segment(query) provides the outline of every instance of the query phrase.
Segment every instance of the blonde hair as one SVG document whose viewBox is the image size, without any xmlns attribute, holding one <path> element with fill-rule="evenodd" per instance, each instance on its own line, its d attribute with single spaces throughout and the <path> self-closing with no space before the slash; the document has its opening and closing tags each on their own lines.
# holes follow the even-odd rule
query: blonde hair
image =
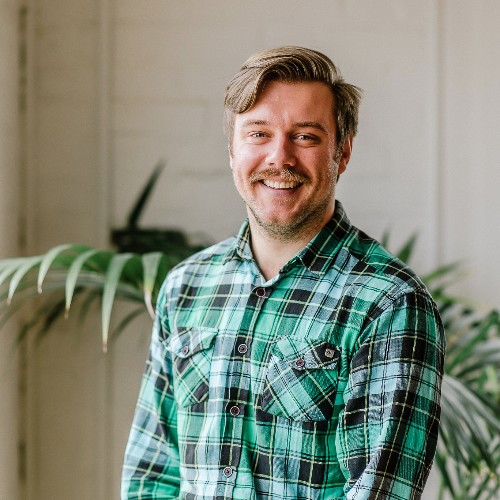
<svg viewBox="0 0 500 500">
<path fill-rule="evenodd" d="M 332 61 L 325 55 L 315 50 L 294 46 L 286 46 L 258 52 L 249 57 L 240 70 L 231 80 L 226 88 L 224 103 L 224 132 L 231 143 L 234 129 L 234 115 L 243 113 L 251 108 L 257 100 L 268 82 L 275 80 L 287 82 L 306 82 L 315 81 L 322 82 L 328 85 L 334 95 L 334 107 L 333 111 L 337 129 L 337 144 L 341 147 L 348 136 L 355 136 L 357 132 L 359 107 L 362 93 L 361 89 L 351 84 L 345 82 Z"/>
</svg>

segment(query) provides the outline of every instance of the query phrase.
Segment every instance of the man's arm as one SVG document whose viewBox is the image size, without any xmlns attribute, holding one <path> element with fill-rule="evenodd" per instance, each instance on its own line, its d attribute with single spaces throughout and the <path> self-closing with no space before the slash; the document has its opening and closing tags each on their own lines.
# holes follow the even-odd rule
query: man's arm
<svg viewBox="0 0 500 500">
<path fill-rule="evenodd" d="M 362 334 L 361 343 L 351 362 L 351 371 L 344 397 L 346 406 L 340 417 L 336 443 L 340 462 L 346 479 L 345 493 L 348 500 L 361 500 L 375 498 L 390 500 L 408 500 L 420 498 L 433 460 L 437 441 L 440 411 L 440 391 L 444 359 L 444 331 L 435 306 L 425 291 L 416 291 L 398 298 L 375 319 Z"/>
<path fill-rule="evenodd" d="M 152 335 L 150 353 L 143 378 L 135 415 L 126 449 L 122 474 L 121 495 L 122 500 L 149 499 L 164 499 L 177 498 L 179 489 L 179 457 L 177 439 L 177 411 L 172 388 L 171 359 L 163 343 L 165 336 L 161 326 L 160 309 L 158 309 Z"/>
</svg>

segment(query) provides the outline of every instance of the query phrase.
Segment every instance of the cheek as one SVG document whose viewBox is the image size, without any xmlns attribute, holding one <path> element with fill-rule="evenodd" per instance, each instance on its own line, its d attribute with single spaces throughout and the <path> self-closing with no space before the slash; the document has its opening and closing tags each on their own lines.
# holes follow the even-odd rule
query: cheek
<svg viewBox="0 0 500 500">
<path fill-rule="evenodd" d="M 252 172 L 256 168 L 261 164 L 259 160 L 255 155 L 241 149 L 234 153 L 230 159 L 230 164 L 233 172 L 238 172 L 237 176 L 244 177 L 248 177 Z"/>
<path fill-rule="evenodd" d="M 232 155 L 235 160 L 239 162 L 249 163 L 261 161 L 266 155 L 266 148 L 264 145 L 260 144 L 247 143 L 247 142 L 240 140 L 234 140 L 232 146 Z"/>
<path fill-rule="evenodd" d="M 304 159 L 303 164 L 306 165 L 310 165 L 318 176 L 329 176 L 337 170 L 337 164 L 332 156 L 330 156 L 329 152 L 315 152 L 306 159 Z"/>
<path fill-rule="evenodd" d="M 245 179 L 249 176 L 246 175 L 244 170 L 239 162 L 234 162 L 233 160 L 232 165 L 232 174 L 234 183 L 238 189 L 239 190 L 243 189 L 245 183 Z"/>
</svg>

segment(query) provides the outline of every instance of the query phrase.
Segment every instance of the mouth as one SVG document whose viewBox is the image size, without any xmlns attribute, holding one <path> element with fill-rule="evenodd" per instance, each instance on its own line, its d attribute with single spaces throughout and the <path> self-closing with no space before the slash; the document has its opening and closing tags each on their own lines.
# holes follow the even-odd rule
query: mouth
<svg viewBox="0 0 500 500">
<path fill-rule="evenodd" d="M 283 189 L 287 190 L 296 188 L 297 187 L 301 184 L 300 182 L 282 181 L 275 181 L 268 179 L 263 179 L 261 182 L 266 186 L 273 189 Z"/>
<path fill-rule="evenodd" d="M 293 190 L 308 182 L 308 178 L 291 169 L 287 168 L 279 169 L 270 168 L 261 172 L 252 174 L 249 179 L 252 184 L 258 182 L 269 188 L 276 190 Z"/>
</svg>

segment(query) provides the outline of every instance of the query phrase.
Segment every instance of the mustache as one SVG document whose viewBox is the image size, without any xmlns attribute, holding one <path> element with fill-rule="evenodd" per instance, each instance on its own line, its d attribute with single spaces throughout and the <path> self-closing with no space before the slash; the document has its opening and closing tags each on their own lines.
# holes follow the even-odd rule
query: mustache
<svg viewBox="0 0 500 500">
<path fill-rule="evenodd" d="M 308 178 L 298 173 L 291 169 L 287 168 L 279 169 L 273 168 L 269 168 L 260 172 L 251 174 L 249 178 L 250 183 L 254 183 L 274 177 L 278 177 L 285 182 L 296 182 L 306 184 L 309 180 Z"/>
</svg>

